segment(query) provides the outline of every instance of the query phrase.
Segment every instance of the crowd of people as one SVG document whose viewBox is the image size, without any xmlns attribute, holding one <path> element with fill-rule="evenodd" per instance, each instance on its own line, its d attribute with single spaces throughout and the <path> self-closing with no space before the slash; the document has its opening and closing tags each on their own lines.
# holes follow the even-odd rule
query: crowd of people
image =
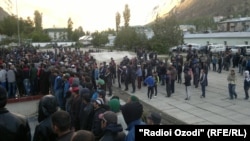
<svg viewBox="0 0 250 141">
<path fill-rule="evenodd" d="M 5 81 L 1 81 L 0 94 L 0 117 L 4 120 L 0 124 L 0 133 L 1 139 L 10 141 L 13 140 L 25 141 L 33 139 L 33 141 L 42 141 L 67 140 L 76 141 L 84 139 L 91 141 L 110 141 L 114 140 L 121 141 L 130 141 L 135 139 L 135 125 L 154 124 L 161 124 L 161 116 L 157 113 L 153 112 L 145 115 L 142 104 L 136 96 L 131 96 L 125 104 L 121 106 L 119 96 L 113 94 L 112 89 L 112 84 L 116 82 L 116 77 L 120 77 L 120 83 L 131 83 L 131 78 L 126 78 L 123 73 L 116 73 L 117 67 L 116 63 L 112 57 L 109 63 L 101 62 L 99 65 L 94 58 L 87 52 L 78 51 L 77 49 L 73 51 L 67 50 L 57 50 L 53 52 L 48 51 L 42 52 L 35 50 L 21 50 L 17 53 L 14 50 L 1 59 L 1 77 L 6 70 Z M 18 90 L 21 97 L 40 94 L 44 96 L 39 100 L 38 111 L 38 124 L 35 128 L 34 134 L 32 136 L 28 121 L 24 116 L 18 115 L 9 111 L 5 107 L 9 98 L 14 98 L 17 92 L 13 90 Z M 122 62 L 117 66 L 125 66 L 129 67 L 136 64 L 135 60 L 124 57 Z M 17 85 L 10 85 L 11 81 L 7 75 L 12 71 L 13 82 Z M 18 84 L 17 82 L 19 78 L 22 83 Z"/>
<path fill-rule="evenodd" d="M 130 96 L 125 105 L 120 104 L 118 95 L 113 93 L 113 84 L 118 82 L 118 87 L 126 91 L 131 90 L 131 93 L 136 93 L 137 90 L 147 86 L 147 96 L 150 101 L 153 96 L 157 98 L 157 86 L 164 86 L 166 89 L 166 97 L 170 97 L 175 91 L 175 82 L 185 85 L 186 96 L 185 100 L 190 100 L 192 92 L 190 90 L 192 84 L 196 88 L 201 87 L 201 98 L 206 98 L 206 86 L 208 86 L 208 73 L 210 69 L 210 64 L 213 64 L 213 71 L 220 73 L 223 69 L 229 71 L 232 59 L 233 67 L 239 67 L 239 74 L 247 69 L 247 62 L 245 66 L 240 63 L 240 59 L 236 61 L 237 54 L 233 55 L 227 52 L 216 55 L 210 53 L 202 54 L 192 51 L 190 46 L 190 50 L 187 53 L 186 58 L 178 53 L 172 55 L 166 60 L 159 59 L 156 52 L 147 52 L 143 49 L 136 49 L 136 57 L 130 58 L 126 56 L 118 63 L 111 57 L 110 61 L 97 63 L 96 59 L 91 56 L 89 52 L 84 52 L 77 49 L 56 49 L 53 51 L 44 51 L 17 49 L 13 50 L 0 59 L 0 69 L 1 94 L 3 98 L 0 98 L 1 107 L 0 116 L 4 114 L 11 113 L 4 108 L 8 98 L 13 98 L 17 95 L 22 96 L 42 94 L 43 96 L 39 103 L 38 112 L 38 121 L 33 138 L 34 141 L 67 140 L 75 141 L 84 138 L 103 141 L 108 140 L 119 140 L 132 141 L 135 137 L 134 133 L 135 125 L 154 124 L 161 124 L 161 115 L 155 112 L 145 115 L 142 104 L 136 96 Z M 20 117 L 23 122 L 16 123 L 23 127 L 22 134 L 15 132 L 8 133 L 11 129 L 1 126 L 0 133 L 4 133 L 1 137 L 11 140 L 19 139 L 30 140 L 30 129 L 24 117 Z M 236 98 L 235 85 L 236 77 L 230 73 L 228 77 L 229 85 L 229 92 L 231 99 Z M 249 71 L 245 71 L 246 83 L 244 87 L 246 94 L 246 99 L 248 99 L 248 91 L 250 84 Z M 4 95 L 8 92 L 8 96 Z M 13 117 L 17 116 L 10 114 Z"/>
</svg>

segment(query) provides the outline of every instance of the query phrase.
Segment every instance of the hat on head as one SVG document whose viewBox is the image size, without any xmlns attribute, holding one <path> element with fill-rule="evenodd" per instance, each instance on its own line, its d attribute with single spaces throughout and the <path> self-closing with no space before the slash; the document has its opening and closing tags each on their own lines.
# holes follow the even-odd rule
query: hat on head
<svg viewBox="0 0 250 141">
<path fill-rule="evenodd" d="M 104 85 L 105 83 L 105 81 L 104 80 L 99 78 L 96 82 L 96 83 L 100 85 Z"/>
<path fill-rule="evenodd" d="M 79 91 L 79 85 L 75 84 L 72 84 L 71 88 L 72 86 L 71 91 L 71 92 L 75 92 Z"/>
<path fill-rule="evenodd" d="M 110 100 L 115 99 L 120 100 L 119 96 L 114 96 L 116 95 L 112 96 Z"/>
<path fill-rule="evenodd" d="M 117 99 L 111 99 L 108 103 L 109 106 L 111 111 L 115 112 L 116 113 L 120 111 L 120 101 Z"/>
<path fill-rule="evenodd" d="M 109 123 L 112 123 L 116 124 L 118 119 L 116 114 L 113 112 L 111 111 L 107 111 L 99 115 L 99 119 L 101 119 Z"/>
<path fill-rule="evenodd" d="M 99 105 L 103 105 L 104 103 L 103 99 L 102 98 L 98 98 L 93 102 L 95 102 Z"/>
<path fill-rule="evenodd" d="M 122 114 L 127 125 L 136 120 L 140 119 L 142 115 L 143 111 L 143 107 L 141 103 L 139 102 L 131 102 L 127 103 L 121 107 Z"/>
<path fill-rule="evenodd" d="M 133 95 L 130 97 L 130 100 L 133 102 L 139 102 L 139 98 Z"/>
<path fill-rule="evenodd" d="M 81 96 L 85 94 L 90 94 L 90 92 L 89 88 L 82 88 L 79 92 Z"/>
<path fill-rule="evenodd" d="M 148 118 L 152 120 L 154 123 L 155 124 L 160 124 L 161 122 L 161 118 L 160 114 L 159 114 L 155 112 L 151 112 L 148 116 Z"/>
</svg>

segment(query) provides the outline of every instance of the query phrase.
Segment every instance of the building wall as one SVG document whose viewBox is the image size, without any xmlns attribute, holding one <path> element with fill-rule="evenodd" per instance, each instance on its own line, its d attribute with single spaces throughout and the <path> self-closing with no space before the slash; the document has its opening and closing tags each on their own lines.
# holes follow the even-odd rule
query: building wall
<svg viewBox="0 0 250 141">
<path fill-rule="evenodd" d="M 229 46 L 240 44 L 250 44 L 250 32 L 226 32 L 224 33 L 216 33 L 198 34 L 188 34 L 184 35 L 184 43 L 196 43 L 204 45 L 206 45 L 209 43 L 225 44 Z"/>
<path fill-rule="evenodd" d="M 67 40 L 67 32 L 54 32 L 50 31 L 52 32 L 48 32 L 49 37 L 53 40 L 51 41 L 60 41 Z"/>
</svg>

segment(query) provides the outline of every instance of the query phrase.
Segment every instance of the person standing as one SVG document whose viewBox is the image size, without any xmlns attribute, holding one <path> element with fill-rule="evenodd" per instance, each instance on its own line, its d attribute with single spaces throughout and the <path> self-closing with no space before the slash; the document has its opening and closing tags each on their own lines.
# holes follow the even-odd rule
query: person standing
<svg viewBox="0 0 250 141">
<path fill-rule="evenodd" d="M 40 100 L 38 106 L 38 120 L 39 124 L 37 125 L 36 125 L 34 133 L 33 141 L 52 141 L 56 140 L 57 136 L 55 132 L 53 131 L 52 124 L 51 115 L 57 111 L 58 111 L 58 104 L 55 96 L 51 95 L 44 95 Z"/>
<path fill-rule="evenodd" d="M 185 82 L 184 82 L 186 89 L 186 96 L 185 100 L 190 100 L 191 95 L 190 91 L 191 85 L 192 75 L 191 74 L 191 70 L 187 71 L 186 70 L 184 76 Z"/>
<path fill-rule="evenodd" d="M 52 124 L 53 130 L 57 135 L 57 141 L 69 141 L 73 135 L 74 133 L 74 131 L 70 129 L 70 125 L 71 121 L 69 113 L 63 110 L 58 110 L 60 111 L 57 111 L 51 115 Z"/>
<path fill-rule="evenodd" d="M 137 76 L 137 88 L 140 89 L 141 89 L 142 73 L 142 70 L 141 65 L 137 65 L 136 78 Z"/>
<path fill-rule="evenodd" d="M 16 78 L 14 65 L 11 65 L 8 71 L 7 70 L 7 75 L 8 89 L 8 98 L 14 98 L 16 95 L 16 89 L 17 91 L 16 84 Z"/>
<path fill-rule="evenodd" d="M 203 94 L 199 97 L 201 98 L 205 98 L 205 89 L 207 80 L 207 76 L 204 69 L 201 70 L 200 82 L 202 93 Z"/>
<path fill-rule="evenodd" d="M 0 65 L 0 85 L 4 87 L 6 90 L 7 86 L 6 79 L 7 73 L 6 69 L 2 66 L 4 65 Z"/>
<path fill-rule="evenodd" d="M 249 96 L 249 93 L 248 93 L 250 86 L 250 80 L 249 71 L 245 71 L 244 74 L 245 78 L 244 76 L 244 86 L 245 96 L 245 100 L 248 100 Z"/>
<path fill-rule="evenodd" d="M 135 67 L 132 63 L 130 66 L 130 79 L 132 87 L 132 89 L 131 93 L 135 93 L 136 88 L 135 84 L 136 76 L 137 78 L 136 73 L 136 65 Z"/>
<path fill-rule="evenodd" d="M 235 71 L 233 70 L 231 70 L 227 78 L 228 82 L 228 88 L 229 92 L 230 100 L 233 100 L 235 98 L 236 100 L 237 96 L 237 93 L 235 91 L 236 87 L 236 83 L 237 79 L 235 73 Z"/>
<path fill-rule="evenodd" d="M 1 86 L 0 87 L 0 120 L 1 118 L 0 127 L 0 140 L 7 141 L 31 141 L 31 136 L 30 127 L 27 119 L 22 115 L 17 114 L 9 111 L 5 107 L 7 103 L 7 93 L 6 89 Z"/>
<path fill-rule="evenodd" d="M 122 78 L 123 69 L 121 65 L 117 65 L 117 69 L 118 67 L 117 72 L 117 77 L 118 79 L 117 78 L 119 88 L 121 88 Z"/>
<path fill-rule="evenodd" d="M 144 82 L 148 87 L 147 95 L 149 100 L 153 99 L 152 98 L 152 96 L 154 92 L 154 87 L 155 83 L 154 79 L 150 74 L 144 81 Z"/>
<path fill-rule="evenodd" d="M 166 70 L 165 81 L 164 85 L 166 82 L 166 93 L 167 93 L 166 97 L 170 97 L 171 95 L 171 78 L 170 71 L 168 70 Z"/>
<path fill-rule="evenodd" d="M 218 59 L 218 68 L 217 72 L 220 73 L 221 73 L 222 69 L 223 60 L 221 54 Z"/>
<path fill-rule="evenodd" d="M 127 125 L 128 134 L 126 136 L 124 141 L 134 141 L 135 139 L 135 126 L 138 125 L 145 125 L 146 123 L 142 121 L 143 109 L 143 105 L 139 102 L 131 102 L 127 103 L 121 107 L 122 114 Z"/>
<path fill-rule="evenodd" d="M 159 77 L 157 72 L 155 70 L 153 73 L 153 77 L 155 82 L 154 89 L 154 97 L 157 97 L 157 86 L 159 82 Z"/>
<path fill-rule="evenodd" d="M 161 125 L 161 119 L 162 119 L 160 114 L 156 112 L 150 112 L 150 113 L 147 117 L 147 125 Z"/>
<path fill-rule="evenodd" d="M 125 87 L 124 91 L 128 91 L 128 86 L 130 77 L 129 79 L 129 75 L 130 76 L 129 72 L 130 74 L 129 69 L 127 66 L 123 66 L 124 72 L 124 79 Z"/>
<path fill-rule="evenodd" d="M 108 93 L 109 91 L 108 96 L 111 97 L 112 95 L 112 74 L 110 70 L 110 67 L 107 67 L 105 74 L 104 78 L 105 76 L 105 82 L 108 89 Z"/>
<path fill-rule="evenodd" d="M 107 111 L 102 114 L 99 115 L 99 117 L 101 120 L 101 128 L 102 128 L 104 132 L 103 135 L 99 141 L 121 141 L 125 140 L 126 135 L 123 131 L 121 124 L 118 124 L 118 118 L 116 114 L 114 112 L 110 111 Z"/>
</svg>

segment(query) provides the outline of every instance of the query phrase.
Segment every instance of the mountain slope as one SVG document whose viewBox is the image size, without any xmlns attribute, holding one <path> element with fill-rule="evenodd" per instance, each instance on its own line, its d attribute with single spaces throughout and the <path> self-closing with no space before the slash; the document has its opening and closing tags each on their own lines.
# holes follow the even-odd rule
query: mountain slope
<svg viewBox="0 0 250 141">
<path fill-rule="evenodd" d="M 221 16 L 228 17 L 231 15 L 235 17 L 238 17 L 239 15 L 244 16 L 250 16 L 250 1 L 248 0 L 181 0 L 181 2 L 172 9 L 167 15 L 174 13 L 179 20 L 184 20 L 192 19 L 210 16 L 208 17 Z"/>
</svg>

